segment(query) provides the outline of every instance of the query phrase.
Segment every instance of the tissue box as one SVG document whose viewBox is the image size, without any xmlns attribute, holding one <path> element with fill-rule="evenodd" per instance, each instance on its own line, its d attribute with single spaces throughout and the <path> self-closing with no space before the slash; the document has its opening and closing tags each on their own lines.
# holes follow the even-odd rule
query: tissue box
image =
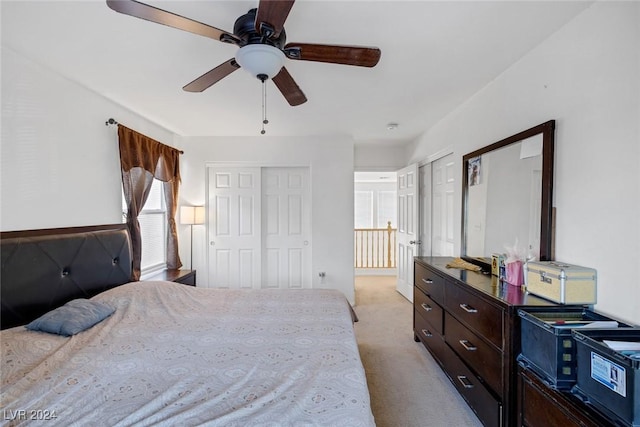
<svg viewBox="0 0 640 427">
<path fill-rule="evenodd" d="M 525 266 L 526 288 L 528 292 L 558 303 L 567 304 L 595 304 L 597 300 L 596 286 L 597 276 L 596 269 L 561 263 L 554 261 L 529 261 Z"/>
<path fill-rule="evenodd" d="M 506 264 L 506 277 L 505 281 L 510 284 L 516 286 L 521 286 L 524 282 L 523 265 L 521 261 L 514 261 Z"/>
</svg>

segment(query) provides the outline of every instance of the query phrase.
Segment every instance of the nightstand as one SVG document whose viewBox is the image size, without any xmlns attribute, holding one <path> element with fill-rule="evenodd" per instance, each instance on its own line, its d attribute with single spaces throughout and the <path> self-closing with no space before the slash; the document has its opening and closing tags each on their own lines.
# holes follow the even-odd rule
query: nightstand
<svg viewBox="0 0 640 427">
<path fill-rule="evenodd" d="M 160 281 L 169 281 L 183 284 L 192 286 L 196 286 L 196 270 L 180 269 L 168 269 L 161 272 L 148 276 L 141 278 L 141 280 L 149 281 L 153 280 Z"/>
</svg>

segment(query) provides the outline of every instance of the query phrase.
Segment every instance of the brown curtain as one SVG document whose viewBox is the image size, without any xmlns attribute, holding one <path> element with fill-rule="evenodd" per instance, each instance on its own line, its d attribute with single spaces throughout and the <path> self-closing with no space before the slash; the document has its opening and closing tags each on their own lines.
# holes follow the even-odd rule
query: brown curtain
<svg viewBox="0 0 640 427">
<path fill-rule="evenodd" d="M 118 125 L 118 132 L 122 177 L 125 200 L 127 205 L 127 225 L 131 235 L 133 254 L 133 280 L 139 280 L 140 276 L 141 250 L 142 244 L 140 227 L 138 216 L 146 201 L 154 178 L 163 181 L 163 187 L 167 208 L 167 267 L 172 269 L 181 267 L 182 263 L 179 256 L 175 217 L 180 179 L 179 168 L 179 151 L 175 149 L 130 129 L 122 125 Z"/>
<path fill-rule="evenodd" d="M 166 205 L 168 225 L 167 242 L 167 268 L 172 269 L 179 269 L 182 265 L 178 252 L 177 229 L 175 219 L 177 208 L 177 199 L 179 183 L 176 179 L 168 182 L 163 182 L 163 187 Z M 168 254 L 175 254 L 175 256 L 171 256 Z"/>
</svg>

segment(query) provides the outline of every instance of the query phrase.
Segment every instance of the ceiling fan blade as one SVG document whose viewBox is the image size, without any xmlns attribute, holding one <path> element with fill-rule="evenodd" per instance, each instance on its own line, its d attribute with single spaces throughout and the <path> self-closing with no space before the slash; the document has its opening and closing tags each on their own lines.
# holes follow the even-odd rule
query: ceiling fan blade
<svg viewBox="0 0 640 427">
<path fill-rule="evenodd" d="M 107 0 L 106 2 L 109 7 L 117 12 L 182 30 L 224 42 L 239 44 L 240 40 L 235 36 L 227 32 L 200 22 L 133 0 Z"/>
<path fill-rule="evenodd" d="M 380 49 L 373 47 L 345 46 L 299 43 L 288 43 L 283 50 L 289 59 L 350 65 L 368 67 L 374 67 L 379 61 L 381 54 Z"/>
<path fill-rule="evenodd" d="M 279 73 L 271 79 L 291 106 L 297 106 L 306 102 L 307 98 L 293 79 L 285 67 L 282 67 Z"/>
<path fill-rule="evenodd" d="M 263 35 L 267 35 L 270 37 L 278 37 L 283 28 L 286 19 L 293 5 L 295 0 L 260 0 L 257 13 L 256 15 L 255 26 L 256 31 Z M 265 34 L 265 31 L 269 31 L 273 31 L 273 34 Z"/>
<path fill-rule="evenodd" d="M 236 61 L 235 58 L 232 58 L 194 80 L 183 87 L 183 90 L 190 92 L 201 92 L 208 88 L 241 67 Z"/>
</svg>

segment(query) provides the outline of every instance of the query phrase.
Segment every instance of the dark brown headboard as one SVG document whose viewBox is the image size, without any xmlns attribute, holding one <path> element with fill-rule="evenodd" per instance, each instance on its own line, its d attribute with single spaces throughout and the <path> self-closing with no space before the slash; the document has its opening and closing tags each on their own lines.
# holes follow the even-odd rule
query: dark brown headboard
<svg viewBox="0 0 640 427">
<path fill-rule="evenodd" d="M 129 234 L 125 224 L 3 232 L 0 233 L 0 249 L 1 261 L 0 284 L 1 316 L 0 327 L 4 329 L 28 323 L 48 311 L 76 298 L 89 298 L 103 291 L 131 281 L 131 243 Z"/>
</svg>

